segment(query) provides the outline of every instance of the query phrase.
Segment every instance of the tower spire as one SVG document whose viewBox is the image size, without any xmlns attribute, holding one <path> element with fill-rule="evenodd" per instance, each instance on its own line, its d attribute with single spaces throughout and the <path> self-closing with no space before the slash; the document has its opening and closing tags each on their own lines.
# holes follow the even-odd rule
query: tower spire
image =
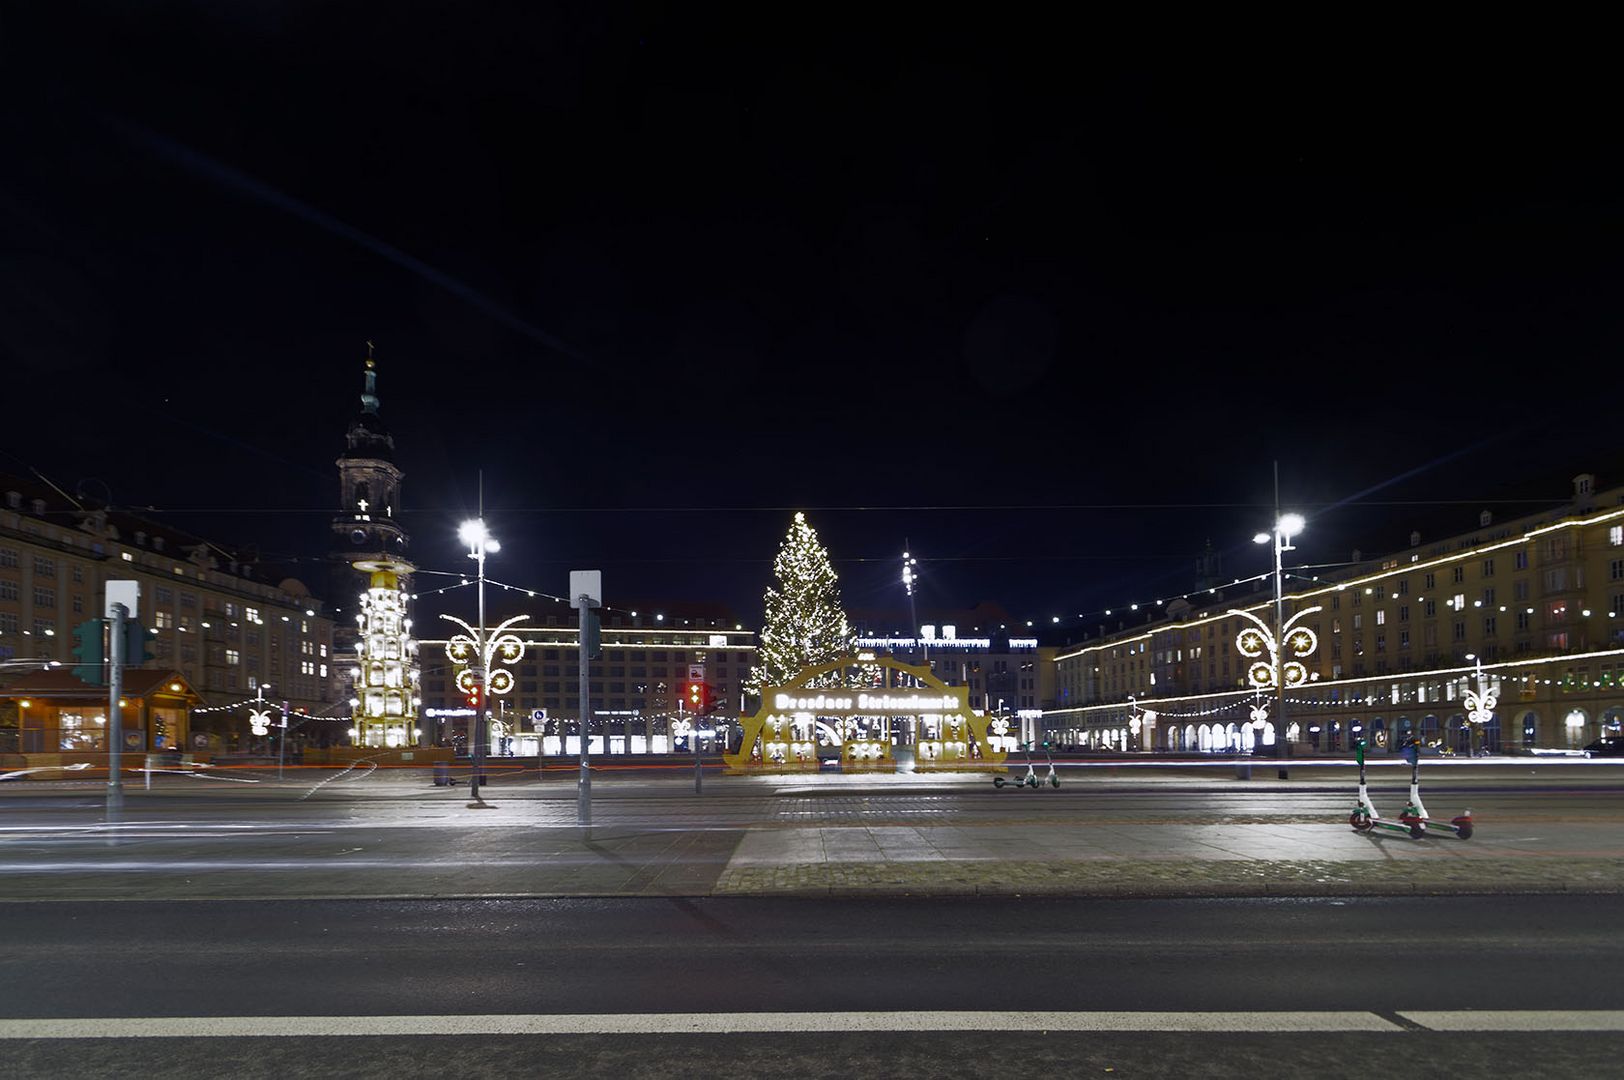
<svg viewBox="0 0 1624 1080">
<path fill-rule="evenodd" d="M 376 391 L 376 364 L 374 356 L 374 343 L 370 340 L 366 341 L 368 354 L 364 364 L 364 389 L 361 396 L 362 410 L 364 414 L 377 416 L 379 407 L 379 401 Z"/>
</svg>

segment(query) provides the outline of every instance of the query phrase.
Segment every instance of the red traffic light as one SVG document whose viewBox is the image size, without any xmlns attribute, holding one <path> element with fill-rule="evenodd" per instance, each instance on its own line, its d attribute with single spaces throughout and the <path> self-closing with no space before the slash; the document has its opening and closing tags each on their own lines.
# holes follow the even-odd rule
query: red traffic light
<svg viewBox="0 0 1624 1080">
<path fill-rule="evenodd" d="M 683 704 L 686 711 L 698 715 L 708 714 L 718 706 L 714 691 L 710 684 L 698 681 L 690 681 L 684 684 Z"/>
</svg>

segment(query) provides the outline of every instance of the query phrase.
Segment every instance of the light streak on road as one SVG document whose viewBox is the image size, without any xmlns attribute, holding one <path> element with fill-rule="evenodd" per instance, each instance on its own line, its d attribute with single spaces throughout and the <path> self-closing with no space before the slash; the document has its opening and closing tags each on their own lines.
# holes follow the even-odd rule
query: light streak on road
<svg viewBox="0 0 1624 1080">
<path fill-rule="evenodd" d="M 59 771 L 79 771 L 90 768 L 90 762 L 70 764 L 63 766 L 45 766 L 28 768 L 0 773 L 0 782 L 40 772 Z"/>
<path fill-rule="evenodd" d="M 339 779 L 345 778 L 359 765 L 364 764 L 368 766 L 367 771 L 355 779 L 361 779 L 371 775 L 378 767 L 376 758 L 358 759 L 358 760 L 349 764 L 346 768 L 332 776 L 326 778 L 314 785 L 301 797 L 301 801 L 307 800 L 325 785 Z"/>
</svg>

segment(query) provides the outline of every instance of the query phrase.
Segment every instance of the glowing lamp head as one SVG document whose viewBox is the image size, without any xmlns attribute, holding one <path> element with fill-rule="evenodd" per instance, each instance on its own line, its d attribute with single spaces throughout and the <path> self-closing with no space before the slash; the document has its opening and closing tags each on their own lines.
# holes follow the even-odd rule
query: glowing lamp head
<svg viewBox="0 0 1624 1080">
<path fill-rule="evenodd" d="M 1253 542 L 1259 544 L 1264 544 L 1269 542 L 1270 536 L 1268 533 L 1260 532 L 1253 536 Z"/>
<path fill-rule="evenodd" d="M 498 540 L 493 537 L 487 535 L 484 546 L 487 553 L 494 554 L 500 551 L 501 546 Z"/>
<path fill-rule="evenodd" d="M 1277 528 L 1283 537 L 1289 539 L 1302 532 L 1306 524 L 1305 520 L 1300 514 L 1289 513 L 1282 516 L 1277 523 Z"/>
<path fill-rule="evenodd" d="M 472 519 L 462 523 L 459 528 L 458 535 L 460 540 L 472 547 L 476 547 L 485 540 L 487 535 L 483 519 Z"/>
</svg>

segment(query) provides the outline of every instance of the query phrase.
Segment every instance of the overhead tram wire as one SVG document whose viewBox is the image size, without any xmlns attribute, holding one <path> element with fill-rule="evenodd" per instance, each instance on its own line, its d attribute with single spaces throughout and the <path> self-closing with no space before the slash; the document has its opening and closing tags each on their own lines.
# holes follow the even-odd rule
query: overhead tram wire
<svg viewBox="0 0 1624 1080">
<path fill-rule="evenodd" d="M 1272 508 L 1272 502 L 1172 502 L 1160 503 L 1037 504 L 917 504 L 882 506 L 865 505 L 657 506 L 607 507 L 599 506 L 555 507 L 509 507 L 499 510 L 504 514 L 784 513 L 903 512 L 1029 512 L 1170 511 Z M 1569 500 L 1540 497 L 1526 498 L 1343 501 L 1293 503 L 1306 509 L 1342 509 L 1362 507 L 1421 507 L 1513 505 L 1535 507 L 1565 505 Z M 159 507 L 150 505 L 128 509 L 147 514 L 314 514 L 332 516 L 333 508 L 243 507 Z M 402 508 L 399 516 L 442 513 L 436 509 Z"/>
</svg>

